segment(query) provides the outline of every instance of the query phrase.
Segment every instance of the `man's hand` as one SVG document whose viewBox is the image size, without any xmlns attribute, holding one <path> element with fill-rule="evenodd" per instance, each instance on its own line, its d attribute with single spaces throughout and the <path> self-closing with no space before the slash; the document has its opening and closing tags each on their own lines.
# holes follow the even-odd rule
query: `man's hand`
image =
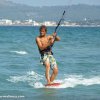
<svg viewBox="0 0 100 100">
<path fill-rule="evenodd" d="M 57 34 L 55 31 L 52 36 L 55 38 L 56 38 Z"/>
<path fill-rule="evenodd" d="M 50 46 L 54 44 L 55 41 L 60 41 L 60 37 L 58 37 L 56 32 L 53 33 L 53 34 L 49 36 L 49 40 L 48 43 Z"/>
<path fill-rule="evenodd" d="M 49 40 L 50 44 L 52 45 L 54 43 L 57 33 L 56 32 L 54 33 L 53 34 Z"/>
<path fill-rule="evenodd" d="M 60 41 L 60 37 L 56 35 L 58 34 L 55 32 L 54 32 L 52 36 L 53 36 L 55 42 L 56 41 Z"/>
</svg>

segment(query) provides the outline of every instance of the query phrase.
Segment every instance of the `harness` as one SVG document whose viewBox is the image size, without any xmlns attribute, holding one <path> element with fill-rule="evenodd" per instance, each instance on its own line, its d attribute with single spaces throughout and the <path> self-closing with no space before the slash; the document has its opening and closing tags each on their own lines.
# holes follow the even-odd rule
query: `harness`
<svg viewBox="0 0 100 100">
<path fill-rule="evenodd" d="M 49 45 L 46 49 L 42 50 L 39 49 L 39 51 L 42 57 L 43 55 L 44 57 L 44 54 L 50 55 L 49 54 L 53 55 L 52 48 L 52 44 L 50 47 Z"/>
</svg>

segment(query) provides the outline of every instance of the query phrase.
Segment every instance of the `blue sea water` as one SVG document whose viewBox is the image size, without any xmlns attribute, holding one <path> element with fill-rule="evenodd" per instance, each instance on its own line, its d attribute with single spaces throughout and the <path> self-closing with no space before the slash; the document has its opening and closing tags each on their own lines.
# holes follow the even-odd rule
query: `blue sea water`
<svg viewBox="0 0 100 100">
<path fill-rule="evenodd" d="M 40 55 L 38 51 L 38 49 L 35 42 L 35 38 L 39 35 L 39 27 L 33 27 L 9 26 L 0 26 L 0 99 L 3 100 L 16 100 L 14 99 L 21 100 L 100 100 L 100 27 L 60 27 L 58 30 L 57 34 L 61 37 L 61 41 L 60 42 L 56 42 L 53 48 L 54 56 L 56 59 L 58 64 L 59 72 L 55 82 L 62 82 L 63 84 L 59 87 L 44 88 L 44 84 L 46 83 L 45 74 L 45 69 L 40 63 Z M 54 31 L 54 27 L 48 27 L 48 33 L 50 34 Z"/>
</svg>

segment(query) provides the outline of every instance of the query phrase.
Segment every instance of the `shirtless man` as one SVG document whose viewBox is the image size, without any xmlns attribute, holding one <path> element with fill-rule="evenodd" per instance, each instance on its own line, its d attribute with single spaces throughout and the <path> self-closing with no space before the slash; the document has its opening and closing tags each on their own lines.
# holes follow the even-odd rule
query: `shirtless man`
<svg viewBox="0 0 100 100">
<path fill-rule="evenodd" d="M 37 38 L 36 36 L 36 41 L 39 51 L 41 55 L 41 61 L 45 67 L 46 71 L 45 70 L 45 75 L 47 80 L 47 84 L 51 84 L 54 80 L 56 77 L 58 73 L 58 68 L 55 58 L 53 57 L 52 48 L 51 48 L 55 41 L 60 41 L 60 37 L 56 36 L 56 33 L 54 33 L 51 35 L 46 35 L 47 31 L 47 30 L 46 26 L 42 25 L 40 28 L 40 34 Z M 50 75 L 50 68 L 53 70 L 51 77 Z"/>
</svg>

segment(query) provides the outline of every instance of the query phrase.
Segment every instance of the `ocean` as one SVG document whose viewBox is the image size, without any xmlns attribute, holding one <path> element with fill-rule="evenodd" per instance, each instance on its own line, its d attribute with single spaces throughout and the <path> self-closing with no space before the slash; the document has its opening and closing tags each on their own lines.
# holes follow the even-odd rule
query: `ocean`
<svg viewBox="0 0 100 100">
<path fill-rule="evenodd" d="M 57 61 L 59 72 L 55 82 L 61 82 L 62 84 L 61 86 L 57 87 L 52 87 L 48 88 L 44 87 L 44 84 L 46 84 L 45 74 L 45 70 L 44 66 L 40 64 L 40 55 L 36 44 L 35 39 L 39 34 L 39 27 L 23 26 L 0 26 L 0 100 L 100 100 L 100 27 L 59 27 L 57 33 L 59 37 L 60 35 L 61 41 L 55 43 L 53 47 L 54 58 L 55 57 Z M 48 34 L 52 34 L 54 30 L 55 27 L 48 27 Z"/>
</svg>

